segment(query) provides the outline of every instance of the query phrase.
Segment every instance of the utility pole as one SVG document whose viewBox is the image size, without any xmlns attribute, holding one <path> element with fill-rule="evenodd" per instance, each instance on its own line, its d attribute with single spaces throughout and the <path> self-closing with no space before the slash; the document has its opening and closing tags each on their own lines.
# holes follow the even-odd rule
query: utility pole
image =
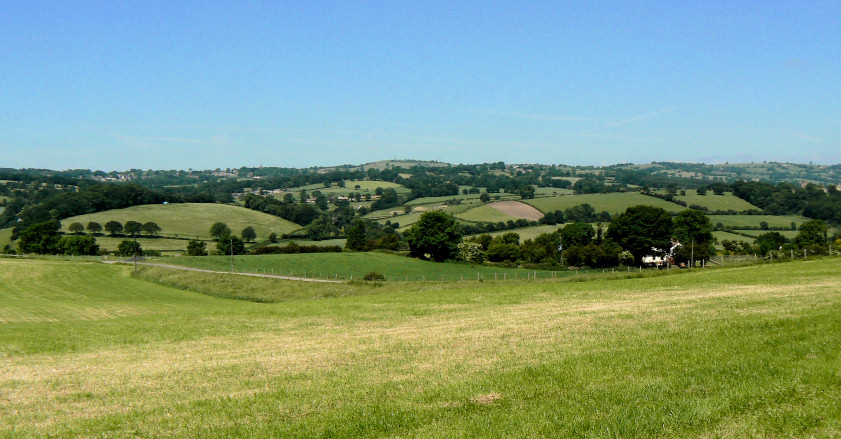
<svg viewBox="0 0 841 439">
<path fill-rule="evenodd" d="M 134 272 L 136 275 L 137 271 L 137 256 L 138 258 L 137 251 L 137 244 L 136 233 L 133 234 L 134 242 Z"/>
<path fill-rule="evenodd" d="M 694 238 L 691 242 L 691 251 L 690 268 L 694 268 Z"/>
<path fill-rule="evenodd" d="M 230 241 L 230 249 L 231 255 L 230 253 L 231 259 L 231 267 L 230 271 L 233 272 L 234 268 L 233 255 L 233 250 L 232 237 L 229 237 Z"/>
</svg>

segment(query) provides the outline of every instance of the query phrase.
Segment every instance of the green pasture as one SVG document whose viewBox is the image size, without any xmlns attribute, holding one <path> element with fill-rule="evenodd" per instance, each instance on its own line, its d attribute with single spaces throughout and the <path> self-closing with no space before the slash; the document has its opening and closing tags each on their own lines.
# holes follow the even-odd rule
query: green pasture
<svg viewBox="0 0 841 439">
<path fill-rule="evenodd" d="M 734 230 L 751 236 L 756 237 L 764 233 L 767 233 L 772 231 L 780 234 L 788 239 L 792 239 L 798 235 L 799 231 L 785 230 Z"/>
<path fill-rule="evenodd" d="M 714 231 L 713 234 L 717 241 L 716 247 L 719 249 L 723 248 L 720 243 L 725 240 L 743 242 L 753 243 L 755 239 L 741 235 L 724 231 Z"/>
<path fill-rule="evenodd" d="M 749 210 L 761 210 L 761 209 L 738 197 L 729 192 L 722 195 L 715 195 L 709 190 L 706 195 L 698 195 L 694 189 L 688 189 L 685 196 L 674 196 L 675 200 L 683 201 L 690 205 L 697 205 L 705 207 L 711 211 L 721 210 L 725 211 L 730 210 L 740 211 Z"/>
<path fill-rule="evenodd" d="M 520 235 L 520 241 L 521 243 L 528 239 L 533 239 L 542 234 L 553 233 L 564 225 L 539 225 L 537 226 L 533 226 L 508 230 L 494 232 L 488 233 L 492 236 L 500 236 L 506 233 L 514 232 Z"/>
<path fill-rule="evenodd" d="M 79 222 L 86 226 L 88 222 L 95 221 L 103 225 L 112 219 L 124 223 L 131 220 L 143 223 L 150 221 L 156 222 L 162 229 L 161 236 L 210 239 L 209 230 L 213 223 L 220 221 L 226 223 L 235 234 L 239 234 L 241 230 L 248 226 L 253 226 L 259 239 L 265 239 L 272 231 L 279 235 L 301 229 L 299 225 L 275 216 L 241 207 L 221 204 L 199 203 L 171 203 L 173 204 L 146 205 L 136 206 L 124 209 L 112 210 L 68 218 L 61 221 L 63 230 L 67 232 L 67 227 L 74 222 Z"/>
<path fill-rule="evenodd" d="M 446 281 L 508 279 L 533 278 L 544 279 L 569 274 L 565 272 L 559 272 L 455 263 L 436 263 L 398 255 L 373 252 L 344 252 L 340 253 L 323 253 L 234 256 L 234 272 L 267 274 L 326 279 L 360 279 L 365 275 L 373 271 L 383 274 L 387 281 L 404 281 L 442 280 Z M 225 255 L 201 257 L 184 257 L 166 258 L 165 263 L 212 270 L 229 271 L 231 267 L 231 258 Z"/>
<path fill-rule="evenodd" d="M 574 191 L 570 189 L 559 188 L 549 187 L 535 187 L 535 192 L 536 196 L 552 196 L 569 195 L 574 194 Z"/>
<path fill-rule="evenodd" d="M 544 213 L 558 210 L 562 210 L 586 203 L 591 205 L 598 212 L 606 211 L 613 215 L 622 213 L 629 207 L 639 205 L 652 205 L 675 213 L 686 209 L 674 203 L 657 198 L 644 195 L 634 192 L 622 193 L 593 194 L 560 196 L 556 197 L 538 198 L 522 201 L 533 206 Z"/>
<path fill-rule="evenodd" d="M 201 283 L 200 274 L 143 268 L 136 278 L 129 267 L 93 263 L 0 259 L 0 437 L 211 437 L 406 437 L 549 437 L 837 437 L 841 431 L 841 318 L 841 259 L 828 259 L 694 271 L 673 270 L 677 275 L 581 282 L 389 283 L 379 287 L 360 283 L 319 284 L 214 275 Z M 216 298 L 163 284 L 227 292 L 254 289 L 289 293 L 279 304 Z"/>
<path fill-rule="evenodd" d="M 783 227 L 789 229 L 793 221 L 798 227 L 804 222 L 810 219 L 797 215 L 784 215 L 780 216 L 766 215 L 707 215 L 713 225 L 720 223 L 727 227 L 735 229 L 742 227 L 752 227 L 759 228 L 762 222 L 767 222 L 770 227 Z"/>
<path fill-rule="evenodd" d="M 310 196 L 316 190 L 327 196 L 332 194 L 339 195 L 347 195 L 350 193 L 370 193 L 372 196 L 378 187 L 385 189 L 392 188 L 398 193 L 409 193 L 409 189 L 399 184 L 387 181 L 369 180 L 345 180 L 345 187 L 340 187 L 334 183 L 329 188 L 324 186 L 324 184 L 315 184 L 292 188 L 288 188 L 287 192 L 293 194 L 297 200 L 301 190 L 306 190 Z M 358 189 L 354 188 L 357 184 L 361 187 Z M 283 194 L 274 196 L 282 198 Z"/>
<path fill-rule="evenodd" d="M 156 250 L 169 253 L 178 252 L 185 252 L 189 241 L 184 239 L 154 238 L 147 238 L 138 236 L 137 240 L 143 250 Z M 130 237 L 120 237 L 96 236 L 95 239 L 100 248 L 111 252 L 115 251 L 121 242 L 125 240 L 134 240 Z M 211 250 L 215 249 L 215 242 L 206 242 L 207 249 Z"/>
</svg>

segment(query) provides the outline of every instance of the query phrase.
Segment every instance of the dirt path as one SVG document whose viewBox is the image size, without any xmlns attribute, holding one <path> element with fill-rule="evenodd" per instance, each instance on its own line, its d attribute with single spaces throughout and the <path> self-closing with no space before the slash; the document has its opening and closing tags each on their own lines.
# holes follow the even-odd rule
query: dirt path
<svg viewBox="0 0 841 439">
<path fill-rule="evenodd" d="M 510 216 L 536 221 L 545 216 L 542 212 L 530 205 L 517 201 L 502 201 L 489 204 L 489 206 L 497 210 Z"/>
<path fill-rule="evenodd" d="M 343 280 L 337 280 L 319 279 L 287 276 L 268 274 L 235 272 L 204 269 L 176 265 L 145 262 L 138 262 L 137 265 L 141 265 L 148 266 L 171 269 L 219 274 L 231 274 L 245 276 L 268 278 L 299 281 L 308 282 L 333 283 L 343 283 Z M 106 263 L 116 263 L 119 261 L 102 261 Z"/>
</svg>

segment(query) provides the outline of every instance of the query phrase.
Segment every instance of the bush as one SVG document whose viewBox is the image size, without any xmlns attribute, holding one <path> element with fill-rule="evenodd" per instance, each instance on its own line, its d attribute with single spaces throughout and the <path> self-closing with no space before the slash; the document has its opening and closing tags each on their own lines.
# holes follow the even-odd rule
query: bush
<svg viewBox="0 0 841 439">
<path fill-rule="evenodd" d="M 485 253 L 482 245 L 478 242 L 463 242 L 458 244 L 458 251 L 459 259 L 466 262 L 481 263 L 485 261 Z"/>
<path fill-rule="evenodd" d="M 142 255 L 143 253 L 140 243 L 130 240 L 124 240 L 119 244 L 116 252 L 114 254 L 118 256 L 129 257 L 136 255 Z"/>
<path fill-rule="evenodd" d="M 368 281 L 380 282 L 385 280 L 385 276 L 384 275 L 380 273 L 375 271 L 372 271 L 363 276 L 363 280 Z"/>
</svg>

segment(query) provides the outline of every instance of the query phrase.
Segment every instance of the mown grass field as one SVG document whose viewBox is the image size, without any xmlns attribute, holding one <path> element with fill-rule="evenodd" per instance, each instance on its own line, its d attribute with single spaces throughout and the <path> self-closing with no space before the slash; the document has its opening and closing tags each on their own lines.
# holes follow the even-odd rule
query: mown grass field
<svg viewBox="0 0 841 439">
<path fill-rule="evenodd" d="M 598 212 L 606 211 L 612 214 L 622 213 L 629 207 L 639 205 L 652 205 L 675 213 L 686 209 L 681 206 L 658 198 L 648 196 L 633 192 L 625 193 L 592 194 L 539 198 L 522 201 L 533 206 L 544 213 L 557 210 L 562 210 L 586 203 L 591 205 Z"/>
<path fill-rule="evenodd" d="M 164 205 L 145 205 L 78 216 L 65 219 L 61 221 L 64 231 L 74 222 L 79 222 L 86 226 L 89 221 L 99 222 L 102 226 L 109 221 L 114 220 L 124 223 L 131 220 L 143 223 L 150 221 L 156 222 L 162 229 L 161 236 L 171 236 L 210 239 L 209 232 L 211 225 L 218 221 L 226 223 L 234 233 L 239 234 L 242 229 L 248 226 L 254 227 L 259 239 L 265 239 L 272 231 L 279 235 L 301 229 L 299 225 L 275 216 L 237 206 L 218 204 L 194 203 L 175 203 Z"/>
<path fill-rule="evenodd" d="M 283 254 L 273 255 L 250 255 L 234 257 L 234 272 L 257 273 L 328 279 L 360 279 L 370 272 L 375 271 L 384 275 L 387 281 L 454 281 L 469 280 L 476 281 L 477 277 L 485 280 L 530 278 L 536 276 L 539 280 L 570 274 L 566 272 L 559 272 L 455 263 L 435 263 L 398 255 L 373 252 L 344 252 L 338 253 Z M 220 256 L 166 258 L 162 263 L 214 270 L 229 271 L 231 267 L 230 257 Z"/>
<path fill-rule="evenodd" d="M 506 222 L 510 220 L 516 220 L 520 217 L 510 215 L 493 208 L 490 205 L 486 204 L 459 213 L 455 215 L 458 218 L 466 221 L 477 222 Z"/>
<path fill-rule="evenodd" d="M 0 435 L 67 437 L 610 437 L 837 437 L 841 431 L 841 284 L 841 260 L 830 259 L 693 272 L 649 278 L 585 282 L 489 283 L 481 285 L 391 284 L 359 291 L 337 284 L 331 292 L 273 304 L 223 299 L 176 289 L 130 276 L 130 268 L 102 264 L 0 259 Z"/>
<path fill-rule="evenodd" d="M 715 195 L 709 190 L 706 195 L 698 195 L 694 189 L 688 189 L 685 196 L 678 195 L 674 197 L 677 200 L 683 201 L 690 205 L 697 205 L 708 208 L 710 211 L 723 210 L 730 210 L 741 211 L 754 209 L 755 210 L 761 210 L 761 209 L 738 197 L 729 192 L 722 195 Z"/>
</svg>

